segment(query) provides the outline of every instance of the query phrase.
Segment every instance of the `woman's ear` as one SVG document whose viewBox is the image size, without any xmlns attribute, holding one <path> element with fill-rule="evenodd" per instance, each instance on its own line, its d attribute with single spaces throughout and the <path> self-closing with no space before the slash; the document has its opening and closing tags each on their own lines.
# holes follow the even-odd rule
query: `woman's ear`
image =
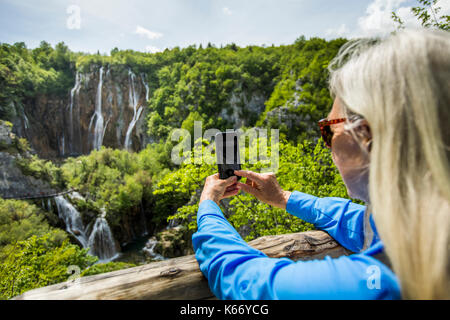
<svg viewBox="0 0 450 320">
<path fill-rule="evenodd" d="M 370 127 L 368 122 L 364 119 L 362 119 L 357 129 L 357 134 L 362 144 L 367 150 L 370 153 L 372 146 L 372 135 Z"/>
</svg>

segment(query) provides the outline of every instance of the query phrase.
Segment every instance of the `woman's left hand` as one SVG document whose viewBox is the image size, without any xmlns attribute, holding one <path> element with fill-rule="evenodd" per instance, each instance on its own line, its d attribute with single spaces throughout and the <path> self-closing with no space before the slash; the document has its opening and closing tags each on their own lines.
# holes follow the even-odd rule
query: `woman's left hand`
<svg viewBox="0 0 450 320">
<path fill-rule="evenodd" d="M 219 179 L 219 174 L 217 173 L 207 177 L 205 183 L 200 199 L 200 203 L 205 200 L 212 200 L 219 205 L 220 200 L 233 196 L 238 194 L 240 189 L 237 185 L 237 176 L 232 176 L 227 179 Z"/>
</svg>

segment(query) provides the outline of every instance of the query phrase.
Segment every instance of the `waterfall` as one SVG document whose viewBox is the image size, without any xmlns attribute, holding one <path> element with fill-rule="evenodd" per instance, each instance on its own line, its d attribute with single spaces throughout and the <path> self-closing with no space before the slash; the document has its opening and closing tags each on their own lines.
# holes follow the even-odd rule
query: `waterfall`
<svg viewBox="0 0 450 320">
<path fill-rule="evenodd" d="M 25 129 L 29 129 L 29 121 L 25 113 L 23 111 L 24 126 Z"/>
<path fill-rule="evenodd" d="M 93 229 L 89 238 L 88 245 L 90 249 L 90 254 L 98 256 L 100 260 L 100 262 L 109 261 L 113 259 L 118 256 L 116 249 L 115 242 L 111 231 L 107 221 L 105 218 L 106 212 L 103 211 L 101 215 L 96 220 Z"/>
<path fill-rule="evenodd" d="M 55 197 L 55 202 L 57 206 L 58 215 L 64 222 L 66 226 L 66 231 L 73 235 L 80 243 L 84 248 L 88 246 L 88 241 L 87 237 L 85 233 L 85 228 L 82 222 L 81 217 L 79 213 L 73 206 L 73 205 L 62 196 Z"/>
<path fill-rule="evenodd" d="M 73 125 L 73 109 L 75 92 L 78 96 L 81 85 L 81 77 L 79 73 L 79 71 L 76 72 L 75 84 L 70 93 L 69 117 L 69 151 L 71 155 L 73 152 L 74 128 Z"/>
<path fill-rule="evenodd" d="M 65 155 L 65 139 L 64 132 L 60 140 L 60 155 L 63 156 Z"/>
<path fill-rule="evenodd" d="M 85 227 L 83 224 L 80 214 L 71 203 L 62 196 L 56 196 L 55 201 L 58 211 L 58 215 L 65 223 L 66 227 L 66 231 L 73 235 L 79 242 L 83 248 L 89 248 L 89 253 L 99 257 L 99 262 L 105 262 L 110 261 L 117 257 L 118 253 L 115 245 L 115 241 L 107 221 L 105 218 L 106 212 L 103 210 L 101 216 L 96 219 L 89 237 L 87 236 Z M 71 196 L 75 199 L 85 199 L 80 195 L 77 193 Z"/>
<path fill-rule="evenodd" d="M 106 125 L 104 129 L 104 119 L 102 113 L 102 97 L 103 75 L 103 65 L 99 71 L 99 79 L 96 97 L 95 106 L 95 112 L 92 117 L 90 123 L 89 128 L 89 132 L 92 124 L 95 117 L 94 135 L 93 140 L 93 149 L 99 150 L 103 143 L 103 139 L 105 130 L 106 130 Z"/>
<path fill-rule="evenodd" d="M 142 201 L 141 200 L 140 206 L 140 210 L 141 222 L 143 226 L 143 231 L 142 236 L 144 236 L 148 235 L 149 232 L 148 231 L 147 225 L 145 217 L 144 210 L 142 203 Z"/>
<path fill-rule="evenodd" d="M 146 81 L 146 77 L 145 74 L 141 74 L 141 79 L 144 86 L 146 90 L 146 100 L 145 102 L 146 104 L 149 99 L 149 87 Z"/>
<path fill-rule="evenodd" d="M 129 90 L 129 103 L 131 107 L 133 107 L 134 112 L 133 117 L 128 127 L 124 144 L 124 147 L 128 150 L 130 150 L 131 146 L 131 142 L 130 138 L 132 131 L 134 128 L 137 121 L 138 121 L 143 109 L 141 105 L 138 109 L 137 107 L 139 100 L 139 96 L 136 91 L 135 84 L 135 74 L 129 68 L 129 83 L 130 81 Z M 146 89 L 147 91 L 146 96 L 148 96 L 148 89 Z"/>
<path fill-rule="evenodd" d="M 163 256 L 159 254 L 154 252 L 155 246 L 156 246 L 158 242 L 156 238 L 157 237 L 152 236 L 147 242 L 144 248 L 142 249 L 146 255 L 147 254 L 151 259 L 156 260 L 167 260 Z"/>
<path fill-rule="evenodd" d="M 50 211 L 50 213 L 53 209 L 51 203 L 51 198 L 47 198 L 47 211 Z"/>
</svg>

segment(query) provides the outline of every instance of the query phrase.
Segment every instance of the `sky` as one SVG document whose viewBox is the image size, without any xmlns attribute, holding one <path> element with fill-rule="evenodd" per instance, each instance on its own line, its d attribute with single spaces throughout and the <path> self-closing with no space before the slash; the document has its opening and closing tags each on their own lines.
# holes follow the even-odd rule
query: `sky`
<svg viewBox="0 0 450 320">
<path fill-rule="evenodd" d="M 417 25 L 417 21 L 410 12 L 410 8 L 417 4 L 417 0 L 0 0 L 0 42 L 5 43 L 25 42 L 29 48 L 37 47 L 43 39 L 53 45 L 63 40 L 72 51 L 94 52 L 108 53 L 114 48 L 151 52 L 156 52 L 169 48 L 212 43 L 217 46 L 235 43 L 240 46 L 255 45 L 273 45 L 291 44 L 300 36 L 325 38 L 375 36 L 388 34 L 396 28 L 390 16 L 392 11 L 397 12 L 407 25 Z M 440 0 L 441 13 L 450 14 L 450 0 Z"/>
</svg>

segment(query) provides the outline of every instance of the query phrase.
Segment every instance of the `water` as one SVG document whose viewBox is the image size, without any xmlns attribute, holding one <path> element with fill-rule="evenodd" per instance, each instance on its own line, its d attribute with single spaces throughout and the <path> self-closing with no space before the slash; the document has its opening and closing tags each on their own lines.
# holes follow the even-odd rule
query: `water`
<svg viewBox="0 0 450 320">
<path fill-rule="evenodd" d="M 112 260 L 118 256 L 114 239 L 110 228 L 105 217 L 106 212 L 103 212 L 101 216 L 96 219 L 93 229 L 89 238 L 88 245 L 90 249 L 89 253 L 99 257 L 99 262 L 104 262 Z"/>
<path fill-rule="evenodd" d="M 151 259 L 156 260 L 167 260 L 163 256 L 159 254 L 154 252 L 154 250 L 158 242 L 156 239 L 156 237 L 151 237 L 147 242 L 144 248 L 142 249 L 146 255 L 148 255 Z"/>
<path fill-rule="evenodd" d="M 145 74 L 141 74 L 141 79 L 144 86 L 146 90 L 146 102 L 145 100 L 146 104 L 149 99 L 149 87 L 146 81 L 146 78 Z"/>
<path fill-rule="evenodd" d="M 143 206 L 141 201 L 140 210 L 141 222 L 143 226 L 143 232 L 141 236 L 147 236 L 149 234 L 146 221 Z"/>
<path fill-rule="evenodd" d="M 73 205 L 62 196 L 54 197 L 58 212 L 58 216 L 63 220 L 66 226 L 66 231 L 73 235 L 85 249 L 88 245 L 88 239 L 85 233 L 85 228 L 82 221 L 81 217 L 79 213 L 73 206 Z"/>
<path fill-rule="evenodd" d="M 23 111 L 24 126 L 25 129 L 29 129 L 29 121 L 25 113 Z"/>
<path fill-rule="evenodd" d="M 51 198 L 47 198 L 47 210 L 51 212 L 53 211 L 52 205 L 51 202 Z"/>
<path fill-rule="evenodd" d="M 103 143 L 103 139 L 106 129 L 106 125 L 104 128 L 104 119 L 102 113 L 102 97 L 103 75 L 103 65 L 99 71 L 99 79 L 96 96 L 95 105 L 95 112 L 92 117 L 90 123 L 89 128 L 89 132 L 95 117 L 94 133 L 93 140 L 92 144 L 94 149 L 99 150 Z"/>
<path fill-rule="evenodd" d="M 89 248 L 89 253 L 99 257 L 99 262 L 105 262 L 110 261 L 118 257 L 119 253 L 117 251 L 115 241 L 107 221 L 105 218 L 106 213 L 104 210 L 102 213 L 96 220 L 92 229 L 92 231 L 88 238 L 85 226 L 83 224 L 80 213 L 76 210 L 74 206 L 62 196 L 56 196 L 55 201 L 57 208 L 59 217 L 63 220 L 66 226 L 66 231 L 73 235 L 84 248 Z M 73 198 L 82 198 L 79 194 L 75 194 Z"/>
<path fill-rule="evenodd" d="M 133 108 L 134 112 L 133 117 L 128 127 L 124 144 L 125 149 L 130 150 L 131 146 L 131 134 L 135 126 L 137 121 L 138 121 L 143 110 L 143 108 L 141 105 L 138 109 L 139 95 L 136 91 L 135 80 L 135 74 L 129 69 L 129 105 Z M 146 85 L 146 96 L 148 99 L 148 86 Z"/>
<path fill-rule="evenodd" d="M 78 71 L 76 73 L 75 84 L 73 88 L 72 87 L 70 95 L 69 116 L 69 148 L 71 155 L 73 152 L 74 128 L 73 123 L 73 110 L 75 93 L 78 96 L 80 88 L 81 88 L 81 77 Z"/>
<path fill-rule="evenodd" d="M 174 228 L 179 225 L 178 220 L 176 219 L 171 219 L 168 224 L 166 228 L 165 228 L 166 230 Z"/>
<path fill-rule="evenodd" d="M 64 134 L 63 134 L 60 141 L 60 155 L 63 156 L 65 155 L 65 138 Z"/>
</svg>

